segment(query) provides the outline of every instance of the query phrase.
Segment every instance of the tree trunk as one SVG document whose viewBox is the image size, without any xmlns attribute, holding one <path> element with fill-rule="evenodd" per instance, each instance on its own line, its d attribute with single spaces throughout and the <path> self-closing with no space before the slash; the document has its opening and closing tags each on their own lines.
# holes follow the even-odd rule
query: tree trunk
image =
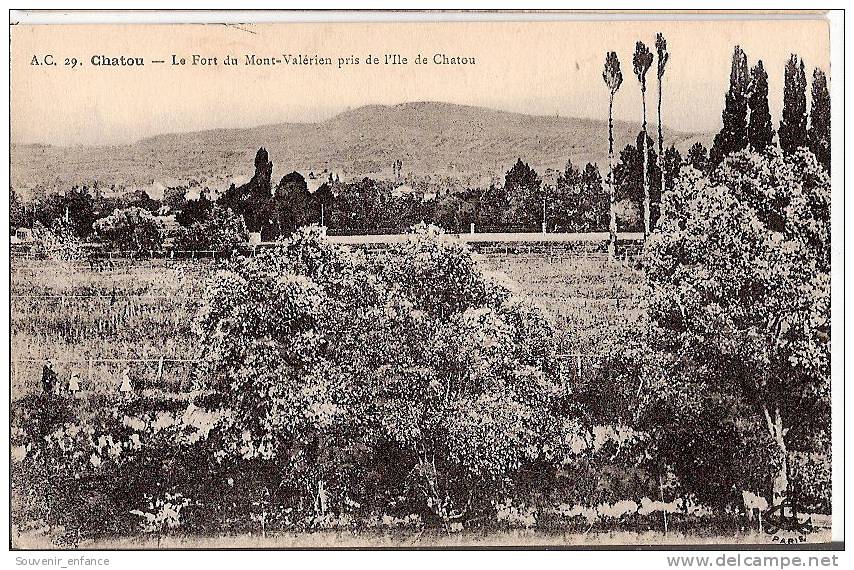
<svg viewBox="0 0 854 570">
<path fill-rule="evenodd" d="M 763 411 L 769 431 L 776 444 L 779 457 L 779 461 L 778 470 L 773 482 L 772 504 L 775 506 L 783 503 L 786 499 L 788 495 L 788 464 L 787 449 L 785 437 L 788 432 L 788 428 L 784 428 L 779 408 L 775 406 L 773 418 L 769 412 L 767 406 L 763 406 Z"/>
<path fill-rule="evenodd" d="M 642 137 L 643 167 L 643 186 L 644 196 L 643 200 L 644 222 L 644 238 L 648 237 L 650 230 L 650 196 L 649 187 L 648 164 L 649 158 L 647 144 L 647 123 L 646 106 L 645 89 L 642 89 L 642 106 L 643 114 Z"/>
<path fill-rule="evenodd" d="M 323 480 L 318 480 L 317 485 L 317 489 L 315 505 L 315 509 L 318 515 L 325 515 L 327 511 L 327 495 L 324 484 Z"/>
<path fill-rule="evenodd" d="M 616 244 L 617 234 L 616 211 L 616 199 L 615 184 L 613 170 L 613 130 L 612 111 L 613 107 L 614 93 L 611 91 L 609 103 L 609 119 L 608 123 L 609 133 L 609 153 L 608 157 L 609 163 L 608 180 L 609 202 L 609 213 L 610 217 L 609 226 L 609 233 L 608 256 L 612 262 L 616 257 Z"/>
<path fill-rule="evenodd" d="M 661 173 L 661 185 L 660 194 L 664 194 L 665 185 L 664 184 L 664 127 L 662 126 L 661 113 L 661 77 L 659 74 L 658 79 L 658 167 Z M 661 216 L 661 197 L 658 200 L 658 215 Z"/>
</svg>

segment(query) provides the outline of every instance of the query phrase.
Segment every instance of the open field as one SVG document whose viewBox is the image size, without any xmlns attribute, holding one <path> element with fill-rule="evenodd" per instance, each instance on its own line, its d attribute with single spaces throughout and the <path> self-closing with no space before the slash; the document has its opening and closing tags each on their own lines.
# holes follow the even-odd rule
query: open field
<svg viewBox="0 0 854 570">
<path fill-rule="evenodd" d="M 166 267 L 164 263 L 124 266 L 108 271 L 92 271 L 85 266 L 47 262 L 23 262 L 11 268 L 11 333 L 13 397 L 20 397 L 37 387 L 43 360 L 48 357 L 54 361 L 60 378 L 66 379 L 74 371 L 83 379 L 83 391 L 109 391 L 124 366 L 131 365 L 131 374 L 143 388 L 155 381 L 160 358 L 164 359 L 161 377 L 168 384 L 179 384 L 188 374 L 188 363 L 178 361 L 192 358 L 193 348 L 190 339 L 190 328 L 195 303 L 210 268 L 201 262 Z"/>
</svg>

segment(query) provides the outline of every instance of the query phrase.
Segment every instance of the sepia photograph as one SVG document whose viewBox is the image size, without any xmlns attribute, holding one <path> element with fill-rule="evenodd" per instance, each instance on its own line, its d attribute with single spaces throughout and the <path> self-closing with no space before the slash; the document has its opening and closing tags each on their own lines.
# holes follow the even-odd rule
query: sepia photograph
<svg viewBox="0 0 854 570">
<path fill-rule="evenodd" d="M 224 549 L 842 549 L 842 313 L 842 265 L 841 218 L 841 139 L 834 139 L 844 70 L 830 65 L 841 38 L 841 15 L 826 11 L 634 13 L 508 12 L 257 12 L 105 14 L 10 11 L 9 208 L 9 546 L 17 551 Z"/>
</svg>

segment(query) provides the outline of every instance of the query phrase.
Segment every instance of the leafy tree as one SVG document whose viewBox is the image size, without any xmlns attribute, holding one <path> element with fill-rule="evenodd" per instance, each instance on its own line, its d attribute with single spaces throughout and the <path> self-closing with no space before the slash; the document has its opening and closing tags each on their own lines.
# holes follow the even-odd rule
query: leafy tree
<svg viewBox="0 0 854 570">
<path fill-rule="evenodd" d="M 218 205 L 214 205 L 206 211 L 203 219 L 195 222 L 188 228 L 182 228 L 181 232 L 176 240 L 176 248 L 186 250 L 199 250 L 230 251 L 248 242 L 249 237 L 245 222 L 242 217 L 235 214 L 230 210 L 224 209 Z"/>
<path fill-rule="evenodd" d="M 751 69 L 750 93 L 748 101 L 750 112 L 748 128 L 749 148 L 756 152 L 760 152 L 773 144 L 774 134 L 768 102 L 768 77 L 761 60 Z"/>
<path fill-rule="evenodd" d="M 810 122 L 808 133 L 809 148 L 825 168 L 830 172 L 831 152 L 831 137 L 830 112 L 831 106 L 826 75 L 820 69 L 816 68 L 813 74 Z"/>
<path fill-rule="evenodd" d="M 519 158 L 512 168 L 506 172 L 504 187 L 515 219 L 529 228 L 539 226 L 543 219 L 543 202 L 542 181 L 539 174 Z"/>
<path fill-rule="evenodd" d="M 169 187 L 164 190 L 163 205 L 167 206 L 170 212 L 175 213 L 179 212 L 183 209 L 187 202 L 187 187 Z"/>
<path fill-rule="evenodd" d="M 725 107 L 722 113 L 722 129 L 715 137 L 713 146 L 710 152 L 710 162 L 712 167 L 716 167 L 730 154 L 747 148 L 749 143 L 748 123 L 749 72 L 746 54 L 739 46 L 735 46 L 732 61 L 729 89 L 725 96 Z"/>
<path fill-rule="evenodd" d="M 296 171 L 284 176 L 276 187 L 272 205 L 274 209 L 275 223 L 275 231 L 269 237 L 276 237 L 289 234 L 297 228 L 308 224 L 311 217 L 311 195 L 304 177 Z M 317 217 L 318 221 L 320 216 L 318 211 Z"/>
<path fill-rule="evenodd" d="M 161 205 L 160 201 L 151 198 L 147 192 L 143 189 L 137 189 L 122 195 L 117 199 L 116 207 L 121 208 L 130 208 L 134 207 L 143 209 L 153 214 L 157 212 Z"/>
<path fill-rule="evenodd" d="M 788 461 L 792 443 L 809 441 L 829 424 L 830 256 L 829 177 L 807 150 L 788 156 L 771 149 L 762 155 L 743 152 L 732 155 L 708 177 L 686 170 L 674 190 L 665 194 L 660 230 L 648 243 L 646 309 L 648 321 L 642 343 L 647 355 L 642 368 L 649 390 L 637 389 L 648 396 L 646 403 L 672 399 L 674 392 L 694 391 L 713 399 L 720 395 L 731 401 L 727 416 L 755 434 L 754 441 L 769 448 L 774 459 L 773 498 L 776 505 L 787 497 L 789 476 Z"/>
<path fill-rule="evenodd" d="M 678 150 L 673 145 L 665 151 L 662 166 L 662 180 L 664 184 L 663 191 L 672 191 L 679 176 L 682 164 L 682 157 Z M 660 201 L 655 205 L 660 209 Z"/>
<path fill-rule="evenodd" d="M 207 197 L 206 193 L 202 192 L 198 199 L 185 201 L 180 211 L 175 216 L 175 220 L 182 226 L 187 228 L 208 218 L 211 210 L 215 204 Z"/>
<path fill-rule="evenodd" d="M 642 184 L 645 178 L 652 182 L 650 190 L 650 215 L 653 216 L 652 223 L 657 220 L 657 210 L 653 211 L 652 204 L 660 202 L 660 190 L 659 186 L 661 177 L 657 163 L 657 154 L 651 146 L 654 142 L 648 135 L 645 146 L 651 156 L 652 160 L 644 161 L 642 148 L 644 135 L 642 131 L 638 136 L 636 145 L 627 145 L 620 155 L 620 160 L 614 168 L 614 176 L 618 200 L 622 203 L 623 220 L 627 222 L 635 217 L 633 212 L 643 212 L 644 189 Z M 626 227 L 630 231 L 643 231 L 643 219 L 639 218 L 641 225 L 632 222 Z M 644 178 L 643 169 L 646 163 L 648 171 Z"/>
<path fill-rule="evenodd" d="M 650 194 L 649 171 L 649 138 L 647 134 L 646 91 L 646 75 L 653 62 L 653 56 L 650 50 L 644 43 L 639 41 L 636 45 L 633 61 L 634 71 L 640 84 L 642 99 L 642 124 L 641 151 L 643 159 L 642 175 L 643 187 L 644 237 L 648 236 L 651 229 L 650 206 L 651 199 Z"/>
<path fill-rule="evenodd" d="M 72 225 L 61 218 L 55 220 L 50 228 L 46 228 L 36 221 L 33 230 L 33 241 L 32 250 L 37 256 L 55 260 L 66 261 L 78 260 L 83 258 L 83 244 L 79 237 L 74 233 Z"/>
<path fill-rule="evenodd" d="M 786 154 L 794 154 L 797 149 L 809 146 L 807 131 L 807 111 L 806 94 L 807 84 L 803 62 L 797 55 L 792 54 L 785 67 L 784 95 L 782 117 L 779 130 L 780 147 Z"/>
<path fill-rule="evenodd" d="M 98 237 L 109 243 L 112 248 L 124 251 L 141 251 L 159 250 L 162 246 L 163 238 L 157 221 L 151 213 L 139 207 L 132 207 L 123 209 L 117 209 L 110 215 L 95 222 L 93 228 Z"/>
<path fill-rule="evenodd" d="M 14 233 L 19 227 L 28 227 L 30 223 L 26 211 L 26 207 L 25 203 L 14 189 L 10 187 L 9 216 L 9 223 L 10 235 Z"/>
<path fill-rule="evenodd" d="M 613 108 L 614 98 L 622 83 L 623 79 L 619 61 L 616 52 L 609 52 L 606 57 L 603 73 L 603 79 L 609 90 L 608 134 L 609 138 L 609 167 L 607 180 L 609 191 L 609 258 L 614 260 L 615 254 L 617 232 L 616 215 L 616 192 L 614 179 L 613 150 Z"/>
<path fill-rule="evenodd" d="M 457 232 L 462 231 L 467 231 L 471 222 L 475 220 L 475 204 L 469 200 L 467 196 L 462 193 L 448 193 L 436 199 L 436 203 L 431 217 L 431 221 L 440 227 Z"/>
<path fill-rule="evenodd" d="M 558 173 L 552 202 L 553 224 L 565 229 L 577 230 L 577 223 L 581 214 L 580 198 L 582 189 L 582 173 L 568 160 L 563 171 Z"/>
<path fill-rule="evenodd" d="M 393 501 L 407 503 L 446 527 L 490 514 L 526 471 L 536 472 L 568 455 L 567 444 L 578 429 L 573 421 L 557 415 L 562 406 L 551 324 L 537 308 L 514 296 L 478 268 L 464 244 L 447 240 L 433 228 L 421 227 L 411 240 L 371 261 L 328 243 L 315 228 L 301 228 L 278 246 L 217 275 L 207 287 L 197 326 L 204 365 L 198 377 L 229 411 L 221 425 L 226 451 L 259 471 L 272 469 L 280 482 L 271 494 L 285 487 L 294 492 L 289 500 L 296 512 L 351 512 L 365 503 L 384 513 Z M 381 479 L 381 487 L 365 489 L 365 481 Z"/>
<path fill-rule="evenodd" d="M 563 171 L 558 173 L 557 182 L 557 187 L 566 191 L 570 192 L 581 184 L 582 175 L 580 170 L 574 166 L 570 158 L 567 162 Z"/>
<path fill-rule="evenodd" d="M 708 152 L 705 146 L 700 142 L 695 142 L 690 148 L 685 160 L 685 164 L 688 165 L 702 173 L 706 173 L 709 167 L 709 161 Z"/>
<path fill-rule="evenodd" d="M 96 221 L 101 210 L 101 206 L 92 191 L 86 186 L 75 186 L 65 192 L 51 194 L 36 200 L 33 206 L 34 218 L 45 227 L 51 228 L 56 220 L 62 219 L 67 221 L 71 230 L 80 238 L 87 238 L 92 230 L 92 224 Z"/>
<path fill-rule="evenodd" d="M 254 161 L 255 172 L 249 182 L 236 188 L 233 183 L 219 198 L 217 202 L 221 206 L 243 216 L 250 232 L 261 232 L 264 239 L 273 239 L 281 234 L 275 220 L 282 204 L 272 203 L 272 173 L 273 165 L 265 148 L 261 146 L 256 153 Z"/>
<path fill-rule="evenodd" d="M 323 183 L 315 192 L 310 194 L 308 209 L 308 218 L 311 223 L 315 223 L 321 226 L 327 226 L 327 222 L 331 214 L 333 206 L 334 198 L 331 183 Z"/>
<path fill-rule="evenodd" d="M 608 225 L 608 194 L 604 187 L 604 181 L 597 164 L 588 163 L 581 172 L 568 160 L 563 172 L 559 172 L 554 186 L 547 189 L 548 219 L 550 227 L 559 228 L 563 231 L 604 231 Z"/>
<path fill-rule="evenodd" d="M 606 226 L 608 214 L 608 197 L 603 189 L 602 178 L 597 165 L 588 163 L 581 176 L 579 192 L 575 210 L 574 225 L 577 230 L 584 232 L 598 231 Z"/>
<path fill-rule="evenodd" d="M 489 187 L 484 190 L 479 197 L 478 202 L 477 219 L 476 223 L 478 227 L 487 227 L 499 225 L 510 210 L 510 203 L 505 186 L 496 186 L 493 182 Z"/>
</svg>

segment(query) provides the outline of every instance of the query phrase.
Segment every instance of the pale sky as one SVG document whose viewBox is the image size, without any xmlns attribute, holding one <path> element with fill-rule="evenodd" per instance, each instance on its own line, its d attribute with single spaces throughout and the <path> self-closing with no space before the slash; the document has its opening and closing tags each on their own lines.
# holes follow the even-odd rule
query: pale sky
<svg viewBox="0 0 854 570">
<path fill-rule="evenodd" d="M 718 130 L 734 45 L 741 44 L 751 65 L 762 58 L 769 75 L 770 106 L 776 129 L 782 104 L 783 70 L 790 53 L 798 53 L 805 61 L 809 79 L 815 66 L 829 72 L 829 26 L 821 20 L 712 21 L 690 22 L 497 22 L 278 24 L 229 26 L 217 25 L 18 25 L 12 27 L 12 142 L 35 142 L 58 145 L 126 143 L 161 133 L 322 120 L 346 109 L 368 104 L 391 104 L 414 101 L 443 101 L 525 113 L 607 119 L 607 90 L 601 76 L 606 51 L 617 51 L 625 80 L 614 102 L 616 119 L 640 120 L 640 91 L 631 62 L 636 40 L 643 40 L 654 52 L 655 32 L 664 32 L 671 53 L 664 79 L 664 121 L 669 127 L 686 132 Z M 332 57 L 332 66 L 294 66 L 250 67 L 243 65 L 246 54 L 280 57 L 285 54 Z M 95 67 L 89 59 L 94 55 L 144 57 L 144 68 Z M 414 57 L 440 55 L 474 57 L 476 65 L 415 65 Z M 365 65 L 365 56 L 395 52 L 409 58 L 408 66 Z M 648 118 L 654 122 L 657 93 L 654 64 L 648 75 Z M 193 66 L 188 63 L 193 54 L 218 58 L 219 66 Z M 51 53 L 58 66 L 32 66 L 32 56 L 41 58 Z M 338 57 L 357 56 L 362 63 L 338 69 Z M 73 70 L 63 65 L 65 57 L 82 59 L 83 65 Z M 222 66 L 226 53 L 237 57 L 241 66 Z M 172 54 L 188 59 L 187 66 L 170 66 Z M 154 59 L 166 60 L 167 64 L 152 64 Z"/>
</svg>

